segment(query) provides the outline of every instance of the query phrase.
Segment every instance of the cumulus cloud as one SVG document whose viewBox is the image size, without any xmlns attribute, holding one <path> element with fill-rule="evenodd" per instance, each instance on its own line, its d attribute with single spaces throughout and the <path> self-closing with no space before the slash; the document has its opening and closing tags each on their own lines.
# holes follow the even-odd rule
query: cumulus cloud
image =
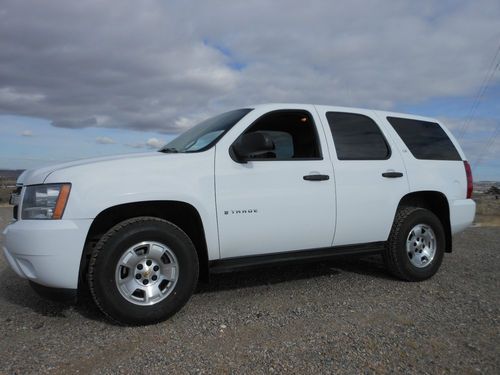
<svg viewBox="0 0 500 375">
<path fill-rule="evenodd" d="M 500 126 L 500 119 L 484 118 L 461 119 L 457 118 L 438 118 L 452 133 L 458 140 L 468 160 L 473 162 L 473 166 L 477 166 L 477 164 L 499 159 L 500 154 L 500 142 L 495 137 L 496 128 Z"/>
<path fill-rule="evenodd" d="M 136 143 L 126 143 L 125 146 L 138 149 L 140 148 L 144 148 L 145 147 L 145 143 L 138 142 Z"/>
<path fill-rule="evenodd" d="M 101 144 L 114 144 L 116 143 L 112 138 L 108 137 L 97 137 L 96 139 L 96 143 Z"/>
<path fill-rule="evenodd" d="M 146 141 L 146 146 L 149 148 L 154 149 L 158 149 L 164 146 L 165 144 L 165 142 L 158 140 L 160 139 L 155 138 L 151 138 Z"/>
<path fill-rule="evenodd" d="M 33 132 L 30 130 L 25 130 L 21 132 L 21 136 L 26 137 L 31 137 L 33 136 Z"/>
<path fill-rule="evenodd" d="M 127 146 L 133 148 L 141 148 L 158 149 L 162 147 L 167 143 L 163 141 L 153 137 L 154 138 L 149 138 L 147 141 L 143 142 L 130 143 L 124 144 Z"/>
<path fill-rule="evenodd" d="M 448 2 L 424 1 L 314 1 L 305 7 L 302 1 L 225 1 L 205 2 L 148 0 L 140 3 L 130 0 L 68 2 L 63 0 L 47 2 L 6 0 L 0 6 L 0 113 L 27 115 L 51 120 L 54 126 L 70 128 L 97 127 L 118 127 L 176 133 L 192 125 L 192 119 L 228 108 L 270 101 L 287 101 L 392 108 L 397 103 L 417 102 L 443 96 L 460 96 L 475 91 L 485 75 L 498 41 L 498 20 L 500 16 L 500 3 L 496 0 Z"/>
<path fill-rule="evenodd" d="M 27 115 L 49 119 L 55 126 L 68 128 L 99 127 L 126 127 L 134 129 L 180 132 L 176 122 L 180 114 L 190 114 L 206 107 L 208 102 L 230 92 L 236 86 L 237 74 L 224 63 L 226 59 L 223 54 L 207 45 L 192 33 L 187 19 L 179 19 L 170 6 L 159 1 L 141 2 L 140 6 L 134 1 L 113 0 L 109 2 L 85 1 L 77 4 L 64 1 L 50 1 L 43 4 L 36 1 L 19 2 L 6 0 L 0 6 L 0 53 L 3 61 L 0 67 L 0 113 Z"/>
</svg>

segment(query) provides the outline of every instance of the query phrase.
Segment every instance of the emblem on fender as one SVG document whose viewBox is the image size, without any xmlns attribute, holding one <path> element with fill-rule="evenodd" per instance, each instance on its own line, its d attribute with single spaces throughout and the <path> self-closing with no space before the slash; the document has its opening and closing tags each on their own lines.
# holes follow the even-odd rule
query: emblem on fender
<svg viewBox="0 0 500 375">
<path fill-rule="evenodd" d="M 224 213 L 226 215 L 245 214 L 254 214 L 258 213 L 258 210 L 256 209 L 247 209 L 245 210 L 225 210 Z"/>
</svg>

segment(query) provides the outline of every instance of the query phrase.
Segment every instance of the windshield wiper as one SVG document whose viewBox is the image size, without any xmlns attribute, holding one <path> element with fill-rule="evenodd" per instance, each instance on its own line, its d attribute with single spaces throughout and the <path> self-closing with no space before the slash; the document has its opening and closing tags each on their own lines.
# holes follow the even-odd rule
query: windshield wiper
<svg viewBox="0 0 500 375">
<path fill-rule="evenodd" d="M 163 148 L 165 149 L 160 149 L 159 152 L 168 153 L 178 153 L 179 151 L 175 148 Z"/>
</svg>

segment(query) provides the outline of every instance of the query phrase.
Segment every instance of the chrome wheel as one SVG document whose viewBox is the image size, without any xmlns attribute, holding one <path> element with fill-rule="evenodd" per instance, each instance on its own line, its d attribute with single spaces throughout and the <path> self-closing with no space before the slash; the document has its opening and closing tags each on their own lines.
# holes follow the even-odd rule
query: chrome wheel
<svg viewBox="0 0 500 375">
<path fill-rule="evenodd" d="M 176 257 L 169 247 L 163 244 L 156 242 L 146 241 L 137 244 L 126 250 L 121 257 L 116 267 L 115 278 L 116 285 L 121 295 L 129 302 L 139 305 L 153 305 L 163 300 L 169 295 L 176 285 L 178 278 L 178 262 Z"/>
<path fill-rule="evenodd" d="M 430 226 L 423 224 L 418 224 L 411 230 L 407 238 L 406 247 L 408 257 L 412 265 L 418 268 L 423 268 L 431 264 L 436 252 L 437 245 L 435 233 Z"/>
</svg>

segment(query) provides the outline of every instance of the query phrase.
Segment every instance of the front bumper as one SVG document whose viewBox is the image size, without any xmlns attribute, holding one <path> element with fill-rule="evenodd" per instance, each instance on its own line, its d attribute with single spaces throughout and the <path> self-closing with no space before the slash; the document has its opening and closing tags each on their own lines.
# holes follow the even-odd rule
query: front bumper
<svg viewBox="0 0 500 375">
<path fill-rule="evenodd" d="M 4 254 L 12 269 L 20 276 L 42 285 L 54 288 L 76 289 L 78 285 L 78 280 L 81 257 L 88 231 L 92 222 L 91 218 L 80 220 L 22 220 L 14 222 L 7 226 L 3 233 L 5 237 L 5 245 L 3 249 Z"/>
</svg>

